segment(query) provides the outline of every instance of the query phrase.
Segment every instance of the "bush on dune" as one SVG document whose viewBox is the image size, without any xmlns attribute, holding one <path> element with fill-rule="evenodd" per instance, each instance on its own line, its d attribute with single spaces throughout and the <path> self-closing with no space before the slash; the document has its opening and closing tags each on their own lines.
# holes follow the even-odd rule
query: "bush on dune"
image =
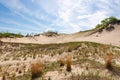
<svg viewBox="0 0 120 80">
<path fill-rule="evenodd" d="M 101 28 L 108 28 L 106 27 L 110 24 L 120 23 L 120 20 L 115 17 L 111 16 L 112 17 L 105 18 L 105 19 L 101 21 L 101 23 L 96 25 L 95 27 L 96 29 Z"/>
<path fill-rule="evenodd" d="M 41 77 L 43 74 L 44 64 L 42 62 L 38 61 L 36 62 L 31 64 L 31 69 L 32 75 L 32 79 L 39 77 Z"/>
<path fill-rule="evenodd" d="M 9 37 L 10 38 L 17 37 L 21 38 L 19 37 L 23 37 L 24 36 L 20 33 L 14 34 L 16 33 L 4 32 L 0 32 L 0 38 Z"/>
</svg>

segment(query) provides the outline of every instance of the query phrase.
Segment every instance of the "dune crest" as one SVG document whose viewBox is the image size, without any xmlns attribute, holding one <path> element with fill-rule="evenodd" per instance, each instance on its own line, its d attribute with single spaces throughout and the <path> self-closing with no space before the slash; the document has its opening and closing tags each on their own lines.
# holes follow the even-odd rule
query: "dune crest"
<svg viewBox="0 0 120 80">
<path fill-rule="evenodd" d="M 96 42 L 105 44 L 109 44 L 117 46 L 120 46 L 120 25 L 118 24 L 113 25 L 114 27 L 114 29 L 110 31 L 103 29 L 102 32 L 100 32 L 98 31 L 93 33 L 92 31 L 85 31 L 77 33 L 71 34 L 65 34 L 67 35 L 63 34 L 54 36 L 51 36 L 51 37 L 40 34 L 39 36 L 30 37 L 14 38 L 1 38 L 0 40 L 4 42 L 8 42 L 19 43 L 31 43 L 44 44 L 59 43 L 71 42 L 80 41 L 85 41 Z"/>
</svg>

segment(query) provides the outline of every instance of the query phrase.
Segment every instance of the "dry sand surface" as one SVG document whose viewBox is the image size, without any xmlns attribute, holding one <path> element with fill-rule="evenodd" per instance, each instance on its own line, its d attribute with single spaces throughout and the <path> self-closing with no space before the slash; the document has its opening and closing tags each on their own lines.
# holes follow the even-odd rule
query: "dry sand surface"
<svg viewBox="0 0 120 80">
<path fill-rule="evenodd" d="M 4 42 L 8 42 L 23 43 L 34 43 L 43 44 L 58 43 L 72 42 L 77 41 L 88 41 L 101 43 L 105 44 L 109 44 L 117 46 L 120 46 L 120 25 L 113 25 L 115 26 L 115 30 L 108 32 L 110 31 L 106 31 L 104 30 L 100 35 L 99 33 L 95 33 L 91 35 L 87 36 L 83 36 L 87 34 L 83 32 L 83 34 L 81 31 L 81 33 L 64 35 L 49 37 L 43 35 L 32 37 L 15 38 L 3 38 L 0 40 Z"/>
</svg>

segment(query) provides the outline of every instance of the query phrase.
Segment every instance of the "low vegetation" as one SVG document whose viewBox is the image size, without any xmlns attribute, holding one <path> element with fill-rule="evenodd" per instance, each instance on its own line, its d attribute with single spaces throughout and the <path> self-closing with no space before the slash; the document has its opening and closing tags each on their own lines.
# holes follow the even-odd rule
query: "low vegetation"
<svg viewBox="0 0 120 80">
<path fill-rule="evenodd" d="M 31 64 L 31 69 L 32 75 L 32 79 L 39 77 L 42 77 L 44 68 L 44 64 L 42 62 L 38 61 L 36 61 L 36 62 Z"/>
<path fill-rule="evenodd" d="M 58 63 L 60 64 L 60 68 L 61 67 L 65 65 L 65 58 L 60 58 L 58 61 Z"/>
<path fill-rule="evenodd" d="M 48 32 L 44 32 L 43 35 L 50 37 L 57 36 L 59 34 L 57 32 L 51 31 L 46 31 Z"/>
<path fill-rule="evenodd" d="M 120 20 L 112 16 L 111 17 L 105 18 L 105 19 L 101 21 L 101 24 L 97 24 L 96 27 L 97 28 L 108 28 L 106 27 L 110 24 L 113 24 L 120 23 Z"/>
<path fill-rule="evenodd" d="M 5 73 L 3 73 L 2 76 L 2 80 L 6 80 L 5 75 Z"/>
<path fill-rule="evenodd" d="M 113 58 L 113 54 L 111 53 L 109 54 L 107 54 L 106 61 L 105 62 L 105 66 L 108 70 L 112 70 L 112 66 L 111 62 Z"/>
<path fill-rule="evenodd" d="M 119 63 L 120 55 L 120 48 L 115 46 L 110 45 L 106 45 L 92 42 L 73 42 L 58 44 L 32 44 L 12 43 L 8 43 L 2 42 L 0 47 L 0 78 L 5 77 L 1 74 L 3 66 L 6 70 L 5 72 L 6 74 L 5 75 L 6 80 L 10 79 L 13 80 L 14 78 L 17 80 L 37 80 L 35 79 L 42 80 L 59 80 L 57 79 L 64 80 L 90 80 L 105 80 L 103 79 L 110 80 L 119 80 L 120 74 L 119 76 L 120 70 L 120 65 L 119 67 L 120 61 Z M 109 76 L 113 75 L 112 76 L 112 77 Z"/>
<path fill-rule="evenodd" d="M 13 38 L 19 37 L 19 38 L 24 36 L 20 33 L 17 34 L 8 32 L 0 32 L 0 38 L 6 38 L 4 37 L 8 38 L 6 37 Z"/>
<path fill-rule="evenodd" d="M 66 60 L 67 68 L 66 66 L 66 71 L 71 72 L 72 68 L 71 67 L 72 60 L 71 62 L 71 57 L 68 56 Z"/>
</svg>

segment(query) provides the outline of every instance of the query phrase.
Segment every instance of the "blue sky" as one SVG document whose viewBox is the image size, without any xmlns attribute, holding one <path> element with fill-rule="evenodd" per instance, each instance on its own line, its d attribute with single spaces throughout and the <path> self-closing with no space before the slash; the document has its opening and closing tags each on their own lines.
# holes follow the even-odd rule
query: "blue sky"
<svg viewBox="0 0 120 80">
<path fill-rule="evenodd" d="M 110 16 L 114 16 L 118 18 L 120 18 L 120 0 L 0 0 L 0 31 L 7 31 L 11 32 L 18 33 L 20 32 L 24 34 L 29 33 L 40 33 L 51 30 L 54 31 L 56 31 L 62 33 L 72 33 L 80 31 L 87 30 L 93 28 L 97 24 L 103 19 Z"/>
</svg>

